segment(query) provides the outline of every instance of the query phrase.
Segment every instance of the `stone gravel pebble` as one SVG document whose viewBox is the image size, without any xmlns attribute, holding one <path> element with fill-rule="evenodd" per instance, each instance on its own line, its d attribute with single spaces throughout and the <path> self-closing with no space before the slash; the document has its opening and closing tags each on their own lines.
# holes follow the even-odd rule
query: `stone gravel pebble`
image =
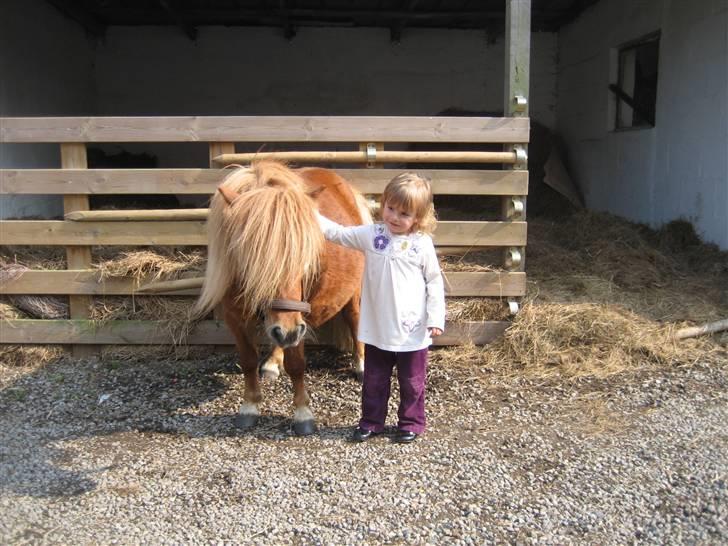
<svg viewBox="0 0 728 546">
<path fill-rule="evenodd" d="M 728 376 L 724 362 L 669 368 L 646 367 L 606 379 L 547 379 L 477 371 L 436 359 L 430 367 L 428 398 L 429 431 L 412 445 L 395 445 L 387 434 L 359 445 L 345 441 L 357 419 L 359 386 L 342 367 L 341 357 L 327 350 L 312 354 L 308 382 L 320 431 L 311 437 L 297 438 L 290 432 L 291 390 L 288 378 L 264 385 L 263 419 L 252 432 L 235 430 L 232 420 L 243 395 L 243 377 L 228 371 L 229 356 L 214 356 L 183 361 L 70 360 L 32 368 L 0 367 L 0 543 L 5 544 L 528 544 L 728 544 L 728 426 Z M 397 415 L 393 400 L 389 417 Z"/>
</svg>

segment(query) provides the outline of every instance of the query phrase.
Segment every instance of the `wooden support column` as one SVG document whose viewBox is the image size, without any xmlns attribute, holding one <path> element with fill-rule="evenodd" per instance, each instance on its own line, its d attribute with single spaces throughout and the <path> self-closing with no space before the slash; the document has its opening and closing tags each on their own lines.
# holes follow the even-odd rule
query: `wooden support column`
<svg viewBox="0 0 728 546">
<path fill-rule="evenodd" d="M 505 60 L 504 97 L 504 117 L 529 117 L 529 88 L 531 21 L 531 0 L 506 0 Z M 516 195 L 502 197 L 502 218 L 506 221 L 524 221 L 526 217 L 526 196 Z M 505 249 L 504 260 L 507 269 L 511 271 L 525 271 L 525 246 L 523 247 L 510 247 Z M 505 147 L 506 151 L 517 152 L 519 159 L 515 165 L 510 165 L 505 168 L 527 170 L 527 144 L 510 144 Z"/>
<path fill-rule="evenodd" d="M 63 169 L 88 169 L 86 145 L 82 143 L 61 143 L 61 165 Z M 91 268 L 91 248 L 87 246 L 67 246 L 66 250 L 67 260 L 67 270 L 86 270 Z M 69 310 L 71 319 L 90 319 L 93 300 L 91 296 L 83 295 L 71 295 L 69 299 Z M 80 211 L 88 211 L 90 208 L 88 195 L 64 195 L 64 214 Z M 87 357 L 100 353 L 100 346 L 88 345 L 73 345 L 71 350 L 74 357 Z"/>
<path fill-rule="evenodd" d="M 213 142 L 209 144 L 209 166 L 212 168 L 219 168 L 220 166 L 215 164 L 213 160 L 216 157 L 223 154 L 235 154 L 235 146 L 234 142 Z M 218 304 L 213 310 L 213 318 L 216 320 L 224 320 L 223 304 Z M 213 350 L 217 353 L 230 353 L 230 347 L 223 345 L 215 345 Z"/>
</svg>

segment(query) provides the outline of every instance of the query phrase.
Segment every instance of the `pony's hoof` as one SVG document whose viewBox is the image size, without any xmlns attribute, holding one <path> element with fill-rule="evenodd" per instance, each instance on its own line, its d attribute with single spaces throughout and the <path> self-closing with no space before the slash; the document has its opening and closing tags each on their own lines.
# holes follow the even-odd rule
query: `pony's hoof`
<svg viewBox="0 0 728 546">
<path fill-rule="evenodd" d="M 362 383 L 363 383 L 363 379 L 364 373 L 363 371 L 355 370 L 353 371 L 354 375 L 354 376 L 357 382 Z"/>
<path fill-rule="evenodd" d="M 264 368 L 260 368 L 260 380 L 265 381 L 274 382 L 278 380 L 280 374 L 279 372 Z"/>
<path fill-rule="evenodd" d="M 238 414 L 234 420 L 234 424 L 237 428 L 242 429 L 249 429 L 253 427 L 257 424 L 259 415 L 249 414 Z"/>
<path fill-rule="evenodd" d="M 293 427 L 294 433 L 298 436 L 307 436 L 312 434 L 316 432 L 316 426 L 314 420 L 307 420 L 303 421 L 294 421 Z"/>
</svg>

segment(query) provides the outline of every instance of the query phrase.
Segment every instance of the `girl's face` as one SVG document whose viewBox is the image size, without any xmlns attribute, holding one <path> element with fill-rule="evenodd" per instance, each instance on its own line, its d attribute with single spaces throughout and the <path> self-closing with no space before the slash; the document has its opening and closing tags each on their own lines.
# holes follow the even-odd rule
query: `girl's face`
<svg viewBox="0 0 728 546">
<path fill-rule="evenodd" d="M 390 202 L 386 202 L 382 214 L 382 218 L 392 234 L 401 235 L 410 233 L 414 226 L 416 219 L 413 213 L 398 206 L 394 205 Z"/>
</svg>

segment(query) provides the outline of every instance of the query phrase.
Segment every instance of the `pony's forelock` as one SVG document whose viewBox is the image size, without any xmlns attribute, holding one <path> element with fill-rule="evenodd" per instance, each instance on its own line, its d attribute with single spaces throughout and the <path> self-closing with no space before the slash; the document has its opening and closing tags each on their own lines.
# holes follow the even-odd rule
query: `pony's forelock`
<svg viewBox="0 0 728 546">
<path fill-rule="evenodd" d="M 197 307 L 199 312 L 207 312 L 220 302 L 230 286 L 235 290 L 238 303 L 246 314 L 251 316 L 258 310 L 267 308 L 283 288 L 302 281 L 305 296 L 312 287 L 320 271 L 320 260 L 324 242 L 315 214 L 313 202 L 306 194 L 307 187 L 300 175 L 278 162 L 261 161 L 249 167 L 233 170 L 220 185 L 239 195 L 229 204 L 219 192 L 212 199 L 208 221 L 208 263 L 205 281 Z"/>
</svg>

